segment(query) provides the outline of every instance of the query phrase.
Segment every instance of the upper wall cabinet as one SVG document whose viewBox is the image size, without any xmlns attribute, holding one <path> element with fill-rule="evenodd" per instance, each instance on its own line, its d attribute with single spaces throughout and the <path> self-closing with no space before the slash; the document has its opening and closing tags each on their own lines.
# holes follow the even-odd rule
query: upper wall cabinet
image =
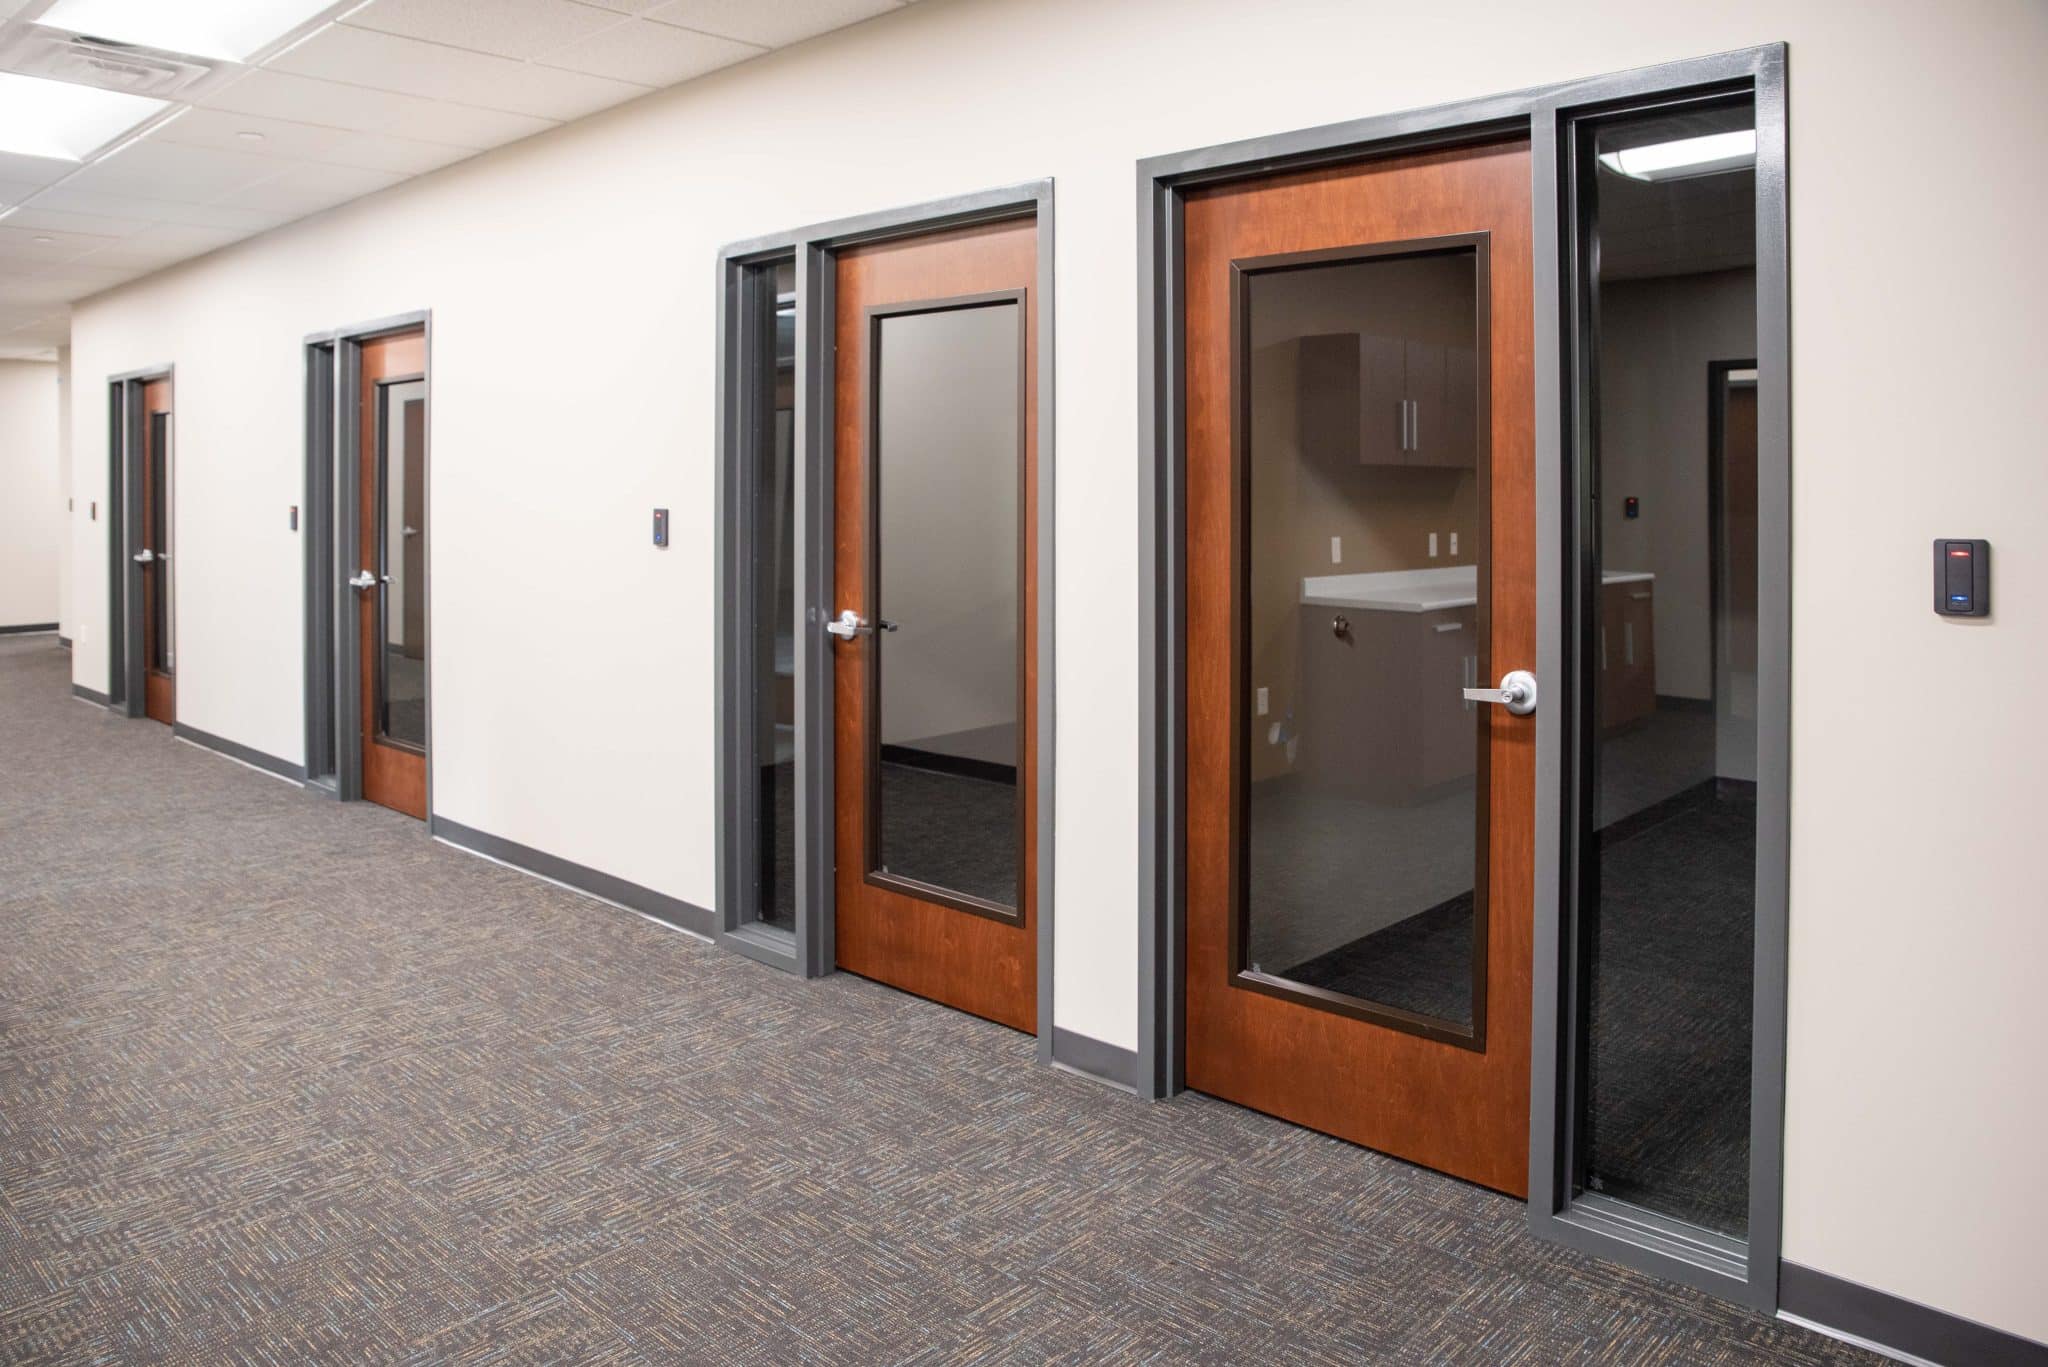
<svg viewBox="0 0 2048 1367">
<path fill-rule="evenodd" d="M 1303 451 L 1362 464 L 1460 468 L 1476 467 L 1477 395 L 1473 348 L 1419 339 L 1336 332 L 1299 338 L 1298 360 L 1300 440 Z"/>
</svg>

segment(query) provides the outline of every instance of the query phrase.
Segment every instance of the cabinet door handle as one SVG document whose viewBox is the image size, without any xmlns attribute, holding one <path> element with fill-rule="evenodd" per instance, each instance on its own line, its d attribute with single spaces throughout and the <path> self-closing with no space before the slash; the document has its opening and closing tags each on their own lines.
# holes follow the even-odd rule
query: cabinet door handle
<svg viewBox="0 0 2048 1367">
<path fill-rule="evenodd" d="M 1635 656 L 1633 638 L 1633 622 L 1624 622 L 1624 659 L 1626 665 L 1631 666 L 1635 665 Z"/>
<path fill-rule="evenodd" d="M 1631 599 L 1639 601 L 1648 599 L 1652 597 L 1651 591 L 1632 591 L 1630 594 Z"/>
<path fill-rule="evenodd" d="M 1443 633 L 1459 631 L 1463 629 L 1463 623 L 1459 622 L 1434 623 L 1433 630 L 1438 633 Z"/>
</svg>

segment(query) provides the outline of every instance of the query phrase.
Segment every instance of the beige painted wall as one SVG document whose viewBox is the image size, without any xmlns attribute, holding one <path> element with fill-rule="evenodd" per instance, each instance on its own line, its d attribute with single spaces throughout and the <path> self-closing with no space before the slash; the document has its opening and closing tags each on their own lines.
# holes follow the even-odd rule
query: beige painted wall
<svg viewBox="0 0 2048 1367">
<path fill-rule="evenodd" d="M 1795 511 L 1792 895 L 1786 1257 L 2045 1340 L 2037 1235 L 2048 1217 L 2037 1152 L 2048 1125 L 2048 998 L 2035 983 L 2048 943 L 2038 872 L 2039 707 L 2023 684 L 2048 672 L 2048 559 L 2039 536 L 2048 472 L 2040 451 L 2048 262 L 2036 239 L 2048 212 L 2048 9 L 2031 0 L 1733 0 L 1707 8 L 1586 0 L 1446 7 L 1330 0 L 927 0 L 917 6 L 461 165 L 82 304 L 74 326 L 75 492 L 105 489 L 104 377 L 166 360 L 179 365 L 181 710 L 193 725 L 293 760 L 300 754 L 300 546 L 284 511 L 300 501 L 300 338 L 313 330 L 417 308 L 435 310 L 433 449 L 436 804 L 447 817 L 703 904 L 713 900 L 714 255 L 719 244 L 799 224 L 1046 176 L 1057 179 L 1058 658 L 1055 1021 L 1125 1047 L 1136 1040 L 1139 605 L 1134 160 L 1143 156 L 1780 40 L 1790 42 Z M 1938 621 L 1928 609 L 1928 541 L 1939 534 L 1993 539 L 1997 615 L 1980 623 Z M 104 525 L 73 521 L 78 603 L 104 601 Z M 75 677 L 103 687 L 106 623 L 80 613 Z M 673 549 L 647 546 L 647 509 L 676 509 Z"/>
<path fill-rule="evenodd" d="M 59 564 L 64 538 L 63 496 L 59 477 L 58 366 L 46 361 L 0 360 L 0 627 L 50 624 L 59 622 Z"/>
</svg>

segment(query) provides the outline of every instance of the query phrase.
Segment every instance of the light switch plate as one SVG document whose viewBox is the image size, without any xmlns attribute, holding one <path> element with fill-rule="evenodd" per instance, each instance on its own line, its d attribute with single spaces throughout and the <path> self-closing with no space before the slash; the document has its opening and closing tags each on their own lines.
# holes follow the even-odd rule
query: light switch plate
<svg viewBox="0 0 2048 1367">
<path fill-rule="evenodd" d="M 1454 557 L 1458 554 L 1459 540 L 1458 533 L 1454 530 L 1449 533 L 1449 554 Z"/>
<path fill-rule="evenodd" d="M 1438 534 L 1435 532 L 1430 532 L 1428 536 L 1428 557 L 1435 558 L 1439 555 L 1438 542 Z"/>
<path fill-rule="evenodd" d="M 1331 564 L 1342 564 L 1342 541 L 1341 536 L 1331 536 L 1330 541 Z"/>
<path fill-rule="evenodd" d="M 1269 696 L 1267 687 L 1261 686 L 1256 690 L 1256 715 L 1263 716 L 1267 714 L 1269 709 Z"/>
</svg>

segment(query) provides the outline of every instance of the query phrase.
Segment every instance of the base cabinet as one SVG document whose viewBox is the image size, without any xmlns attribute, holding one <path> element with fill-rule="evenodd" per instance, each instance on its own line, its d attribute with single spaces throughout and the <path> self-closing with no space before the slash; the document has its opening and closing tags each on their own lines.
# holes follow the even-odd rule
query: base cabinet
<svg viewBox="0 0 2048 1367">
<path fill-rule="evenodd" d="M 1475 705 L 1463 701 L 1462 688 L 1477 685 L 1480 652 L 1474 607 L 1417 613 L 1306 607 L 1301 610 L 1300 757 L 1296 771 L 1318 786 L 1397 804 L 1421 800 L 1474 773 L 1480 721 Z"/>
</svg>

